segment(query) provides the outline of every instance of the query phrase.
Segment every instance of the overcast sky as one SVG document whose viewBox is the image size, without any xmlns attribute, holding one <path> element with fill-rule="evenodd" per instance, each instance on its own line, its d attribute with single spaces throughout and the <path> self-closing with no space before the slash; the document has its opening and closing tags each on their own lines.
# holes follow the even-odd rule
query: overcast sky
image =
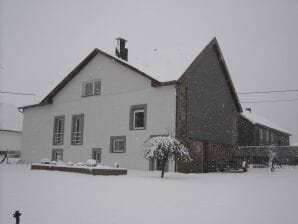
<svg viewBox="0 0 298 224">
<path fill-rule="evenodd" d="M 4 94 L 0 94 L 0 101 L 13 104 L 17 106 L 37 103 L 89 53 L 95 48 L 111 51 L 115 48 L 115 38 L 120 36 L 128 39 L 129 57 L 141 57 L 154 49 L 173 48 L 194 42 L 203 43 L 217 37 L 230 72 L 237 92 L 273 90 L 298 89 L 298 1 L 293 0 L 243 1 L 214 1 L 210 0 L 204 1 L 196 0 L 192 1 L 128 0 L 124 1 L 76 0 L 67 1 L 57 0 L 42 1 L 38 0 L 17 1 L 13 0 L 0 0 L 0 90 L 4 91 L 31 92 L 38 95 L 22 97 Z M 298 101 L 289 102 L 254 104 L 242 104 L 243 108 L 251 107 L 253 111 L 273 121 L 281 127 L 292 133 L 291 143 L 298 142 Z M 286 99 L 298 98 L 298 92 L 277 94 L 239 95 L 241 101 L 252 101 Z"/>
</svg>

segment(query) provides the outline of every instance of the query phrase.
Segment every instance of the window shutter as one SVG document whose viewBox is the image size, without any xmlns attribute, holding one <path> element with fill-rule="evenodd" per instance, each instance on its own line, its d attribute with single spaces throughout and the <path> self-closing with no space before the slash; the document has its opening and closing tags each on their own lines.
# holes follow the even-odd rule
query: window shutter
<svg viewBox="0 0 298 224">
<path fill-rule="evenodd" d="M 90 83 L 86 83 L 85 92 L 85 96 L 89 96 L 93 95 L 93 84 L 91 81 Z"/>
<path fill-rule="evenodd" d="M 101 81 L 95 81 L 94 84 L 94 95 L 100 95 L 101 91 Z"/>
</svg>

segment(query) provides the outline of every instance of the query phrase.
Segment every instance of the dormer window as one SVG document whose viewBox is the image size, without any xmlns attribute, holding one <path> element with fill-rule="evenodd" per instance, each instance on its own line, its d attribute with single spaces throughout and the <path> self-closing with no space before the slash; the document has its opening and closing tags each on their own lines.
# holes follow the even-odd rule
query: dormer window
<svg viewBox="0 0 298 224">
<path fill-rule="evenodd" d="M 84 82 L 83 87 L 83 95 L 84 97 L 88 96 L 99 95 L 101 94 L 101 81 L 99 80 L 94 80 L 92 81 Z"/>
</svg>

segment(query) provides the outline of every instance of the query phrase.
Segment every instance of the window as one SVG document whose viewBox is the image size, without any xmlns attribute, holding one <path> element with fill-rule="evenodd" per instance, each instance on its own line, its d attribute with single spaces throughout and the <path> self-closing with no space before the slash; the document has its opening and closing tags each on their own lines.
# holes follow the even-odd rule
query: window
<svg viewBox="0 0 298 224">
<path fill-rule="evenodd" d="M 82 114 L 78 115 L 73 115 L 72 120 L 72 125 L 71 140 L 71 144 L 74 145 L 82 145 L 83 143 L 83 133 L 84 119 L 84 115 Z"/>
<path fill-rule="evenodd" d="M 84 82 L 83 87 L 83 95 L 84 97 L 87 96 L 100 95 L 101 91 L 101 81 L 99 80 L 94 80 L 92 81 Z"/>
<path fill-rule="evenodd" d="M 53 145 L 62 145 L 64 140 L 64 125 L 65 117 L 63 116 L 56 116 L 54 119 L 53 137 Z"/>
<path fill-rule="evenodd" d="M 124 153 L 126 150 L 126 136 L 111 136 L 110 139 L 110 152 L 115 153 Z"/>
<path fill-rule="evenodd" d="M 141 130 L 146 128 L 147 106 L 146 104 L 141 104 L 143 105 L 134 105 L 130 107 L 130 130 Z"/>
<path fill-rule="evenodd" d="M 52 152 L 52 160 L 55 161 L 63 161 L 63 149 L 53 149 Z"/>
<path fill-rule="evenodd" d="M 271 140 L 271 143 L 275 142 L 274 141 L 274 135 L 272 131 L 271 134 L 271 138 L 270 136 Z"/>
<path fill-rule="evenodd" d="M 270 131 L 269 130 L 265 130 L 266 138 L 266 142 L 270 142 Z"/>
<path fill-rule="evenodd" d="M 263 140 L 263 131 L 260 127 L 259 131 L 260 135 L 260 140 Z"/>
<path fill-rule="evenodd" d="M 93 148 L 92 151 L 92 159 L 96 160 L 97 163 L 100 163 L 101 161 L 101 148 Z"/>
</svg>

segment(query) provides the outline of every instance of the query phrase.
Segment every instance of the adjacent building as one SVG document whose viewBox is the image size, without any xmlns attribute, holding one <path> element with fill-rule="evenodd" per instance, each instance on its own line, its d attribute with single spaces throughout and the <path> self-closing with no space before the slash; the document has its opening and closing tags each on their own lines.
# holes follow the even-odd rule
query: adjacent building
<svg viewBox="0 0 298 224">
<path fill-rule="evenodd" d="M 250 108 L 241 114 L 239 120 L 239 146 L 272 146 L 270 145 L 278 146 L 290 146 L 290 139 L 289 139 L 291 135 L 288 131 L 284 130 L 277 125 L 265 118 L 252 112 Z"/>
<path fill-rule="evenodd" d="M 175 68 L 172 74 L 177 77 L 173 80 L 160 81 L 127 62 L 127 55 L 128 51 L 125 47 L 126 40 L 118 38 L 118 45 L 116 49 L 117 58 L 96 48 L 38 104 L 21 107 L 24 115 L 22 146 L 22 162 L 28 163 L 37 162 L 45 157 L 57 160 L 79 162 L 92 158 L 103 164 L 112 166 L 117 162 L 120 166 L 132 169 L 151 170 L 157 169 L 158 161 L 149 161 L 144 158 L 144 142 L 152 136 L 163 135 L 174 136 L 185 144 L 190 150 L 193 160 L 191 164 L 175 164 L 172 160 L 167 168 L 172 171 L 176 168 L 183 172 L 207 172 L 212 170 L 217 160 L 226 158 L 238 145 L 238 115 L 242 110 L 229 73 L 217 41 L 215 38 L 203 49 L 199 55 L 184 63 L 185 67 L 181 71 L 174 66 L 183 64 L 183 60 L 176 63 L 172 67 L 167 64 L 168 70 Z"/>
<path fill-rule="evenodd" d="M 9 151 L 12 153 L 15 152 L 19 154 L 21 149 L 22 129 L 22 114 L 18 111 L 16 107 L 10 104 L 4 103 L 0 103 L 0 154 L 2 155 L 6 155 L 6 152 Z"/>
</svg>

